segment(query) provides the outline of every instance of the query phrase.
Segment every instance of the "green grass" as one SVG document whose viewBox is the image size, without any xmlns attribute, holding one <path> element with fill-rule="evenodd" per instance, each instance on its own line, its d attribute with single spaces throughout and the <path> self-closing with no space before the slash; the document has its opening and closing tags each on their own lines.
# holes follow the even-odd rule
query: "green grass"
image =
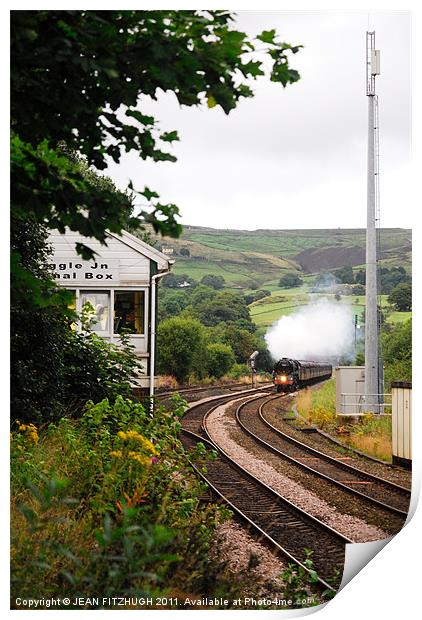
<svg viewBox="0 0 422 620">
<path fill-rule="evenodd" d="M 296 399 L 297 411 L 311 423 L 331 433 L 344 443 L 345 448 L 349 446 L 387 462 L 391 462 L 391 418 L 387 416 L 378 416 L 371 414 L 361 417 L 357 424 L 348 424 L 336 417 L 336 386 L 335 377 L 312 389 L 301 390 Z"/>
<path fill-rule="evenodd" d="M 387 321 L 393 324 L 406 322 L 405 321 L 412 318 L 412 312 L 394 312 L 390 314 Z"/>
<path fill-rule="evenodd" d="M 210 248 L 233 251 L 260 252 L 292 258 L 297 254 L 306 249 L 331 246 L 365 246 L 366 234 L 364 229 L 319 229 L 297 230 L 260 230 L 252 231 L 230 230 L 221 230 L 188 226 L 184 228 L 182 239 L 199 243 Z M 410 243 L 411 231 L 400 229 L 382 229 L 382 248 L 385 259 L 389 264 L 393 264 L 398 251 L 401 255 L 401 260 L 406 258 L 406 251 Z"/>
<path fill-rule="evenodd" d="M 294 258 L 305 250 L 314 250 L 330 248 L 349 248 L 365 246 L 365 229 L 269 230 L 244 231 L 240 230 L 222 230 L 188 226 L 184 226 L 181 239 L 157 238 L 157 244 L 173 248 L 176 261 L 172 271 L 177 274 L 185 273 L 198 281 L 205 275 L 210 273 L 224 277 L 228 288 L 240 288 L 246 292 L 258 287 L 268 289 L 275 295 L 284 294 L 278 285 L 281 276 L 289 271 L 298 272 L 306 284 L 312 283 L 317 272 L 325 269 L 317 269 L 318 262 L 315 262 L 315 274 L 304 274 Z M 411 265 L 410 245 L 411 241 L 411 231 L 403 229 L 382 229 L 383 266 L 401 265 L 410 271 Z M 359 301 L 352 310 L 357 313 L 363 309 L 363 302 Z M 190 258 L 179 256 L 182 248 L 190 252 Z M 363 266 L 353 265 L 355 270 Z"/>
<path fill-rule="evenodd" d="M 249 306 L 251 317 L 255 324 L 259 327 L 268 327 L 283 316 L 287 316 L 297 311 L 308 304 L 311 298 L 305 287 L 289 289 L 282 289 L 278 288 L 273 290 L 271 296 L 258 301 Z M 343 296 L 339 303 L 350 304 L 351 310 L 353 314 L 357 314 L 360 320 L 363 311 L 365 307 L 365 296 Z M 392 312 L 388 314 L 387 322 L 391 324 L 401 323 L 412 316 L 412 312 Z M 334 301 L 334 295 L 322 294 L 313 294 L 312 298 L 327 298 L 331 301 Z M 381 295 L 381 307 L 385 309 L 390 307 L 387 300 L 388 295 Z M 359 303 L 355 303 L 357 299 Z"/>
<path fill-rule="evenodd" d="M 283 316 L 289 315 L 297 311 L 301 307 L 298 303 L 297 305 L 285 306 L 267 310 L 262 310 L 258 313 L 256 313 L 252 310 L 250 314 L 253 322 L 258 326 L 270 326 L 276 321 Z"/>
<path fill-rule="evenodd" d="M 307 305 L 309 297 L 305 286 L 291 289 L 280 289 L 274 290 L 270 296 L 256 302 L 249 306 L 251 318 L 257 326 L 268 326 L 284 315 L 289 315 L 295 312 L 301 307 Z"/>
<path fill-rule="evenodd" d="M 186 274 L 198 281 L 204 276 L 208 274 L 219 275 L 223 276 L 226 282 L 232 286 L 242 285 L 242 288 L 250 285 L 255 279 L 249 274 L 246 266 L 242 268 L 238 265 L 235 267 L 230 268 L 227 264 L 225 265 L 215 261 L 201 261 L 178 258 L 172 270 L 176 274 Z"/>
</svg>

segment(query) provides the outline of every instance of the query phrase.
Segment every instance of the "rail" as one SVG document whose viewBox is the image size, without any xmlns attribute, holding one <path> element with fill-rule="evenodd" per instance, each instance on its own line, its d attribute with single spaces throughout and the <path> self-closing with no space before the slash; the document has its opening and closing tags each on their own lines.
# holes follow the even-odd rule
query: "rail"
<svg viewBox="0 0 422 620">
<path fill-rule="evenodd" d="M 216 398 L 209 402 L 191 406 L 182 418 L 181 440 L 186 449 L 201 441 L 205 446 L 217 451 L 217 457 L 207 464 L 207 473 L 200 472 L 201 476 L 208 484 L 234 511 L 243 521 L 247 523 L 285 556 L 309 572 L 305 562 L 304 547 L 314 549 L 313 558 L 320 585 L 333 591 L 338 588 L 339 583 L 333 583 L 330 579 L 335 573 L 335 568 L 340 569 L 344 561 L 345 545 L 353 541 L 336 531 L 326 524 L 288 501 L 237 463 L 223 450 L 212 442 L 207 431 L 207 416 L 224 401 L 238 398 L 237 393 Z M 261 398 L 261 394 L 256 394 L 255 398 Z"/>
</svg>

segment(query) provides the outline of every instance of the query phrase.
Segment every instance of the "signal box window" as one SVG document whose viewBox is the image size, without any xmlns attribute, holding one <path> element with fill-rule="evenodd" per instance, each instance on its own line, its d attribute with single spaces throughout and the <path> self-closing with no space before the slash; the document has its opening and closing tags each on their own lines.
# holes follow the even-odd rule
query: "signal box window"
<svg viewBox="0 0 422 620">
<path fill-rule="evenodd" d="M 89 327 L 95 332 L 101 335 L 108 334 L 109 332 L 109 316 L 110 296 L 109 292 L 89 291 L 82 291 L 80 295 L 81 297 L 81 306 L 89 321 Z"/>
<path fill-rule="evenodd" d="M 114 333 L 118 334 L 125 332 L 135 334 L 144 334 L 145 300 L 144 291 L 115 291 L 114 296 Z"/>
<path fill-rule="evenodd" d="M 70 299 L 68 305 L 67 303 L 67 308 L 72 311 L 76 313 L 77 308 L 76 295 L 76 291 L 74 290 L 66 290 L 69 295 Z M 70 327 L 73 331 L 77 331 L 77 324 L 74 320 L 70 323 Z"/>
<path fill-rule="evenodd" d="M 69 303 L 67 304 L 67 308 L 72 311 L 75 312 L 76 312 L 76 291 L 74 290 L 69 290 L 68 288 L 67 292 L 69 296 Z"/>
</svg>

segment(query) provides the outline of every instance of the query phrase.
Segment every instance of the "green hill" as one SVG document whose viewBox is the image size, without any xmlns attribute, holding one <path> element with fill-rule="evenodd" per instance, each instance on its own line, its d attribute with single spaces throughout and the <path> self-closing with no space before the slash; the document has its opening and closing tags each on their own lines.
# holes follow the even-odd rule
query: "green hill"
<svg viewBox="0 0 422 620">
<path fill-rule="evenodd" d="M 329 271 L 344 266 L 360 267 L 365 263 L 365 247 L 366 233 L 365 229 L 264 230 L 249 231 L 235 230 L 224 230 L 192 226 L 185 226 L 181 238 L 176 240 L 168 238 L 157 240 L 158 245 L 167 252 L 173 252 L 171 257 L 177 259 L 173 269 L 176 274 L 185 273 L 198 280 L 208 272 L 224 276 L 228 287 L 247 289 L 259 287 L 268 288 L 277 287 L 279 277 L 288 271 L 294 271 L 303 276 Z M 385 266 L 402 266 L 411 271 L 411 230 L 394 228 L 380 230 L 381 258 Z"/>
<path fill-rule="evenodd" d="M 154 237 L 157 247 L 176 260 L 172 270 L 177 275 L 185 274 L 199 282 L 205 274 L 223 275 L 226 289 L 239 289 L 246 293 L 259 289 L 269 290 L 272 294 L 250 304 L 249 308 L 252 319 L 262 332 L 281 316 L 293 313 L 308 303 L 315 278 L 320 274 L 329 273 L 341 267 L 350 266 L 356 271 L 365 268 L 366 229 L 259 230 L 253 231 L 225 230 L 192 226 L 185 226 L 181 238 L 175 239 Z M 381 267 L 404 267 L 409 274 L 411 270 L 411 230 L 393 228 L 379 230 Z M 342 294 L 342 303 L 350 304 L 354 313 L 361 317 L 365 299 L 357 294 Z M 279 286 L 280 277 L 289 272 L 294 272 L 304 281 L 302 286 L 286 290 Z M 388 316 L 388 322 L 400 322 L 412 313 L 394 312 L 387 302 L 388 295 L 383 295 L 381 302 Z M 331 295 L 325 291 L 324 296 Z"/>
</svg>

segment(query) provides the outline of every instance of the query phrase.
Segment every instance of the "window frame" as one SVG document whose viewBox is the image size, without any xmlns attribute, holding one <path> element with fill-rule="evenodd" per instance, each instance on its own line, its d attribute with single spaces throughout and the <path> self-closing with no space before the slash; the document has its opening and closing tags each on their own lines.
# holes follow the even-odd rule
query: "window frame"
<svg viewBox="0 0 422 620">
<path fill-rule="evenodd" d="M 103 287 L 85 287 L 81 286 L 65 287 L 67 290 L 74 291 L 76 295 L 76 310 L 78 314 L 82 311 L 81 302 L 81 294 L 83 291 L 100 292 L 108 292 L 110 295 L 110 318 L 109 331 L 98 333 L 99 336 L 115 343 L 118 341 L 120 335 L 114 333 L 114 297 L 115 291 L 120 292 L 138 292 L 142 291 L 144 294 L 144 334 L 129 334 L 129 338 L 143 343 L 141 350 L 145 355 L 148 351 L 150 338 L 149 325 L 150 308 L 149 285 L 135 285 L 117 286 L 107 288 Z M 82 328 L 80 321 L 76 321 L 78 330 Z M 137 349 L 140 347 L 136 345 Z"/>
<path fill-rule="evenodd" d="M 128 334 L 130 338 L 143 338 L 148 340 L 148 323 L 147 319 L 148 313 L 148 304 L 147 287 L 117 287 L 112 290 L 111 300 L 112 306 L 112 317 L 111 334 L 112 338 L 118 338 L 121 334 L 114 332 L 115 312 L 115 293 L 130 293 L 143 292 L 143 333 L 134 333 Z"/>
<path fill-rule="evenodd" d="M 77 311 L 79 314 L 82 310 L 82 295 L 88 293 L 92 294 L 96 294 L 103 293 L 108 295 L 108 300 L 109 304 L 108 311 L 108 329 L 99 331 L 92 329 L 94 333 L 101 337 L 108 338 L 111 336 L 111 322 L 113 318 L 114 310 L 112 315 L 113 306 L 111 304 L 112 297 L 112 293 L 111 289 L 101 288 L 82 288 L 76 289 L 77 293 L 76 298 L 76 305 Z"/>
</svg>

